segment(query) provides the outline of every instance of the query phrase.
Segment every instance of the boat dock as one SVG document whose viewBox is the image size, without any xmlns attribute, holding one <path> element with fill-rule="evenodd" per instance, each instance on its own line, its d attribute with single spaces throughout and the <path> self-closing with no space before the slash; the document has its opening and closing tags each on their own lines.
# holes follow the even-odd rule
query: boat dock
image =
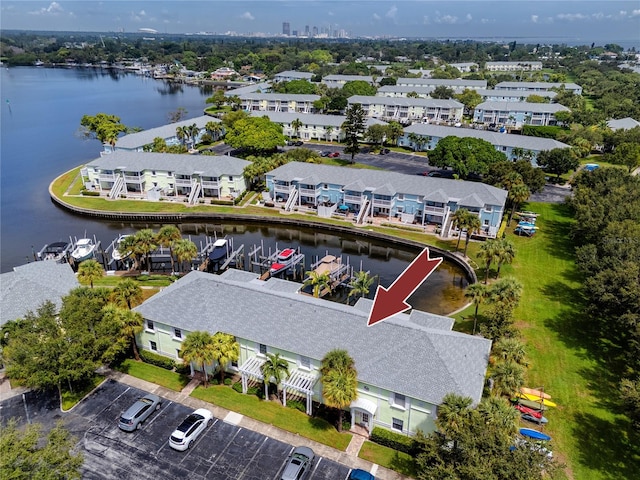
<svg viewBox="0 0 640 480">
<path fill-rule="evenodd" d="M 254 271 L 254 266 L 261 274 L 260 279 L 265 280 L 272 276 L 288 275 L 295 279 L 304 277 L 304 268 L 305 255 L 301 253 L 299 248 L 293 253 L 285 268 L 280 269 L 278 272 L 272 272 L 272 266 L 278 262 L 279 256 L 288 249 L 279 249 L 277 243 L 273 252 L 270 247 L 267 255 L 261 254 L 265 251 L 264 246 L 261 241 L 261 245 L 254 245 L 252 249 L 248 254 L 251 271 Z"/>
<path fill-rule="evenodd" d="M 338 257 L 327 253 L 325 256 L 313 263 L 310 268 L 314 272 L 318 275 L 326 274 L 329 278 L 328 286 L 319 292 L 319 297 L 323 297 L 331 293 L 337 288 L 342 285 L 347 285 L 353 277 L 353 269 L 350 264 L 349 257 L 344 261 L 342 256 Z M 306 281 L 311 277 L 308 277 L 303 280 Z"/>
<path fill-rule="evenodd" d="M 204 246 L 201 242 L 201 248 L 198 257 L 202 260 L 198 270 L 214 273 L 223 272 L 231 266 L 244 270 L 244 243 L 237 248 L 234 247 L 234 238 L 225 236 L 219 239 L 215 235 L 214 238 L 207 237 Z"/>
</svg>

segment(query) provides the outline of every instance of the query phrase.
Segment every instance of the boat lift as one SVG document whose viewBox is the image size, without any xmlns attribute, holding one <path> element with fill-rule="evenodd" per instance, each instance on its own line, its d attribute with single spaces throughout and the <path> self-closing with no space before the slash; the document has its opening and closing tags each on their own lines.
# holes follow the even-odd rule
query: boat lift
<svg viewBox="0 0 640 480">
<path fill-rule="evenodd" d="M 319 259 L 316 256 L 316 262 L 311 264 L 310 269 L 318 274 L 328 273 L 330 279 L 328 287 L 325 287 L 319 294 L 320 298 L 332 293 L 337 288 L 341 286 L 348 286 L 353 278 L 353 268 L 350 264 L 350 259 L 347 255 L 345 263 L 342 256 L 338 257 L 331 255 L 327 251 L 325 256 Z M 311 277 L 306 277 L 303 282 Z"/>
<path fill-rule="evenodd" d="M 267 255 L 261 255 L 260 253 L 265 251 L 263 242 L 259 245 L 254 245 L 252 249 L 249 253 L 249 263 L 252 272 L 256 266 L 261 274 L 260 279 L 265 281 L 272 276 L 278 276 L 289 273 L 295 279 L 299 277 L 302 278 L 304 274 L 304 266 L 305 256 L 298 248 L 291 261 L 288 267 L 273 275 L 270 271 L 272 264 L 276 262 L 278 255 L 284 250 L 279 248 L 277 242 L 273 252 L 270 246 Z"/>
</svg>

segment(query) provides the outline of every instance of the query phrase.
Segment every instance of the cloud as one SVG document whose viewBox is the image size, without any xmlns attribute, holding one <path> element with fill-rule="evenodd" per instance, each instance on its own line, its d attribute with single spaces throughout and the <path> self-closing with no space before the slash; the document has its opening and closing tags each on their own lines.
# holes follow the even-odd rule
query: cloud
<svg viewBox="0 0 640 480">
<path fill-rule="evenodd" d="M 496 20 L 486 18 L 482 18 L 480 21 L 481 24 L 488 24 L 496 22 L 494 21 Z"/>
<path fill-rule="evenodd" d="M 65 11 L 59 3 L 54 1 L 55 2 L 51 2 L 49 6 L 45 8 L 44 7 L 38 10 L 28 12 L 29 14 L 36 15 L 57 15 Z"/>
<path fill-rule="evenodd" d="M 431 23 L 429 16 L 425 15 L 424 17 L 423 15 L 423 24 L 428 25 Z"/>
<path fill-rule="evenodd" d="M 468 13 L 465 17 L 466 22 L 467 21 L 471 21 L 473 17 L 472 16 L 472 15 Z"/>
<path fill-rule="evenodd" d="M 532 23 L 538 23 L 539 17 L 538 15 L 531 15 L 531 19 Z"/>
<path fill-rule="evenodd" d="M 453 24 L 457 23 L 459 17 L 450 15 L 445 15 L 440 17 L 436 18 L 436 23 Z"/>
<path fill-rule="evenodd" d="M 640 9 L 635 9 L 637 10 L 633 10 L 630 15 L 631 17 L 640 16 Z"/>
<path fill-rule="evenodd" d="M 373 19 L 375 20 L 379 20 L 381 19 L 380 15 L 379 15 L 376 13 L 373 14 Z"/>
<path fill-rule="evenodd" d="M 390 18 L 395 19 L 398 11 L 398 8 L 394 5 L 389 9 L 385 15 L 386 17 Z"/>
<path fill-rule="evenodd" d="M 568 14 L 562 13 L 561 14 L 557 14 L 556 17 L 561 20 L 566 20 L 570 22 L 584 20 L 590 18 L 588 17 L 590 16 L 579 13 L 572 13 Z"/>
<path fill-rule="evenodd" d="M 246 12 L 244 12 L 241 16 L 240 14 L 240 18 L 251 21 L 255 19 L 255 17 L 248 11 Z"/>
</svg>

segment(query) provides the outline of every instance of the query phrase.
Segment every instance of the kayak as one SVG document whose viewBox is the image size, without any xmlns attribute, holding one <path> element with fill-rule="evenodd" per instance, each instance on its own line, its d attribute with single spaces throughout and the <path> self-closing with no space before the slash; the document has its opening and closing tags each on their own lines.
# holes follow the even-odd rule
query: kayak
<svg viewBox="0 0 640 480">
<path fill-rule="evenodd" d="M 537 417 L 533 415 L 529 414 L 522 414 L 521 417 L 524 420 L 538 424 L 546 424 L 548 423 L 548 419 L 546 417 L 542 416 Z"/>
<path fill-rule="evenodd" d="M 520 388 L 520 393 L 524 394 L 533 395 L 537 398 L 541 398 L 549 400 L 553 397 L 550 395 L 546 393 L 541 390 L 533 389 L 525 387 L 521 387 L 523 388 Z"/>
<path fill-rule="evenodd" d="M 556 403 L 544 398 L 536 397 L 535 395 L 519 393 L 515 396 L 518 398 L 528 400 L 549 407 L 556 407 L 557 405 Z"/>
<path fill-rule="evenodd" d="M 536 430 L 532 429 L 525 428 L 521 428 L 519 432 L 520 432 L 520 434 L 524 436 L 532 439 L 539 440 L 550 441 L 551 437 L 550 436 Z"/>
<path fill-rule="evenodd" d="M 517 399 L 513 399 L 515 404 L 516 403 L 528 407 L 535 410 L 541 411 L 548 410 L 549 407 L 542 405 L 538 402 L 536 402 L 528 400 L 521 398 L 515 398 Z"/>
<path fill-rule="evenodd" d="M 513 406 L 518 410 L 524 415 L 529 415 L 538 419 L 542 417 L 542 413 L 541 412 L 537 410 L 523 405 L 517 404 Z"/>
</svg>

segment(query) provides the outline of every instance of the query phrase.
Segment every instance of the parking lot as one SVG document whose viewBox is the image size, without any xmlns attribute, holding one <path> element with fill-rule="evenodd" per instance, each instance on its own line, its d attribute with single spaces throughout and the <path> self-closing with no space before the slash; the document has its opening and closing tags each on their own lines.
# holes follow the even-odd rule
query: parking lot
<svg viewBox="0 0 640 480">
<path fill-rule="evenodd" d="M 3 422 L 12 417 L 19 418 L 19 424 L 38 421 L 47 429 L 54 425 L 56 420 L 62 419 L 69 430 L 78 440 L 78 446 L 84 455 L 82 478 L 89 479 L 206 479 L 243 479 L 254 480 L 279 479 L 293 446 L 216 418 L 191 447 L 185 452 L 176 452 L 168 446 L 169 435 L 193 409 L 164 399 L 160 410 L 149 417 L 140 430 L 130 433 L 122 432 L 117 425 L 120 413 L 146 392 L 110 379 L 70 412 L 62 414 L 54 396 L 29 392 L 22 396 L 17 396 L 0 403 L 0 414 Z M 347 466 L 316 456 L 308 478 L 313 480 L 346 479 L 350 470 Z"/>
</svg>

